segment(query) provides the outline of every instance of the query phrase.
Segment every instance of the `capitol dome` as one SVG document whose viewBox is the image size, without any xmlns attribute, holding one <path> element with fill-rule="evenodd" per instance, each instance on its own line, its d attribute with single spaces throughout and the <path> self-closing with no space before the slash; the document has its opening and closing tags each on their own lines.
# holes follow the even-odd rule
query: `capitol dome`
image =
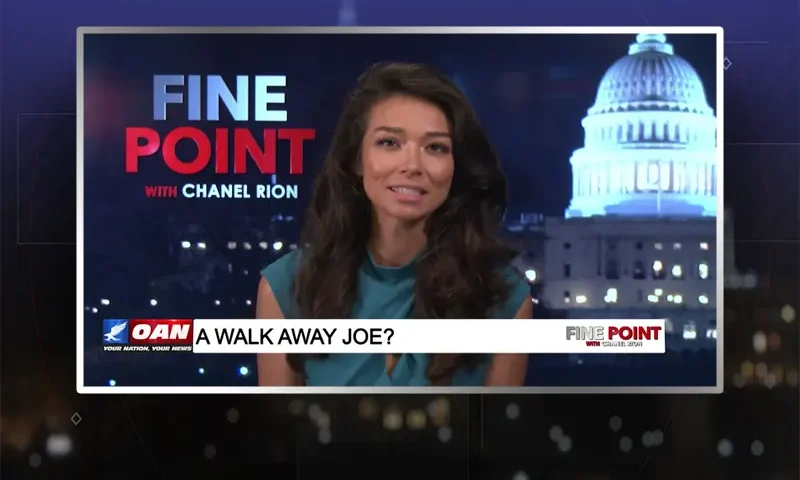
<svg viewBox="0 0 800 480">
<path fill-rule="evenodd" d="M 566 213 L 566 217 L 588 217 L 602 215 L 648 216 L 716 216 L 717 202 L 717 169 L 716 118 L 707 101 L 703 84 L 698 74 L 686 60 L 676 54 L 664 34 L 640 34 L 629 48 L 628 55 L 615 62 L 607 71 L 600 82 L 594 105 L 589 108 L 582 122 L 585 133 L 584 147 L 575 151 L 571 160 L 573 172 L 573 199 Z"/>
<path fill-rule="evenodd" d="M 702 82 L 693 67 L 683 58 L 674 54 L 673 45 L 667 44 L 665 35 L 653 34 L 642 34 L 637 37 L 637 42 L 630 46 L 628 55 L 620 59 L 609 68 L 600 83 L 594 106 L 589 110 L 589 114 L 597 114 L 641 108 L 684 109 L 702 114 L 713 114 L 712 109 L 708 106 Z"/>
</svg>

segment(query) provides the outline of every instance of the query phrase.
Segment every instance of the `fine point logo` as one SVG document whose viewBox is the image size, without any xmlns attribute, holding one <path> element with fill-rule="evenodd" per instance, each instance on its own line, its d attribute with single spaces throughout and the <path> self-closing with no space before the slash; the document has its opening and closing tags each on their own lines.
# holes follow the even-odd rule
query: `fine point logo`
<svg viewBox="0 0 800 480">
<path fill-rule="evenodd" d="M 144 185 L 144 193 L 147 198 L 228 199 L 298 199 L 298 185 L 277 183 L 278 143 L 285 143 L 288 147 L 288 173 L 293 176 L 302 174 L 304 165 L 304 145 L 317 137 L 314 128 L 263 128 L 258 131 L 251 131 L 248 124 L 268 122 L 274 124 L 285 124 L 288 120 L 288 111 L 274 107 L 286 104 L 286 93 L 274 90 L 287 87 L 287 77 L 282 75 L 235 75 L 235 86 L 231 87 L 220 75 L 153 75 L 153 122 L 168 121 L 168 111 L 173 112 L 176 105 L 184 105 L 186 119 L 192 126 L 178 126 L 163 134 L 152 127 L 133 126 L 125 128 L 125 171 L 129 174 L 138 174 L 140 159 L 157 155 L 170 172 L 180 175 L 194 175 L 212 168 L 217 175 L 240 175 L 248 173 L 248 162 L 253 162 L 261 174 L 272 176 L 272 182 L 251 185 L 244 183 L 188 183 L 181 185 Z M 237 128 L 217 127 L 209 134 L 214 122 L 221 122 L 221 106 L 225 109 L 231 121 L 243 124 Z M 179 144 L 193 144 L 195 153 L 178 156 Z M 204 129 L 198 128 L 202 120 Z"/>
<path fill-rule="evenodd" d="M 646 325 L 599 326 L 566 326 L 566 340 L 571 341 L 584 341 L 586 347 L 643 347 L 645 342 L 655 341 L 659 341 L 662 333 L 662 326 Z"/>
</svg>

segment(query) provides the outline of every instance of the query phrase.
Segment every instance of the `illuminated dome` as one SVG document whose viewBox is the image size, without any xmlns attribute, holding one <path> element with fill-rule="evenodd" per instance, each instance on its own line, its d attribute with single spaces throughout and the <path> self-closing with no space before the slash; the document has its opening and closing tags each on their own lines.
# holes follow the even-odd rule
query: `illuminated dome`
<svg viewBox="0 0 800 480">
<path fill-rule="evenodd" d="M 686 60 L 674 54 L 673 47 L 662 34 L 640 34 L 629 48 L 628 54 L 613 64 L 601 80 L 595 102 L 582 122 L 585 133 L 585 146 L 574 152 L 571 161 L 573 172 L 573 198 L 566 217 L 588 217 L 602 215 L 645 216 L 716 216 L 717 165 L 716 122 L 713 109 L 708 105 L 703 85 L 697 73 Z"/>
<path fill-rule="evenodd" d="M 642 34 L 637 37 L 637 42 L 630 46 L 628 55 L 615 62 L 607 71 L 600 83 L 595 104 L 589 111 L 589 115 L 622 111 L 634 111 L 638 109 L 678 109 L 703 114 L 714 114 L 707 103 L 703 84 L 693 67 L 682 57 L 674 55 L 672 45 L 668 44 L 664 35 L 654 34 Z"/>
</svg>

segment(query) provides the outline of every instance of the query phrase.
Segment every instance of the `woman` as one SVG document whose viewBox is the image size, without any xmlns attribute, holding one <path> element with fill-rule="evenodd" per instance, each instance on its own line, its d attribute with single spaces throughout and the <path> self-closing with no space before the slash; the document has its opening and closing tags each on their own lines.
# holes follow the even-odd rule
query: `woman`
<svg viewBox="0 0 800 480">
<path fill-rule="evenodd" d="M 533 314 L 529 286 L 509 264 L 515 255 L 493 236 L 506 206 L 506 183 L 491 146 L 466 98 L 447 77 L 423 65 L 393 63 L 376 65 L 361 76 L 342 113 L 328 153 L 317 178 L 303 232 L 302 249 L 284 256 L 263 270 L 258 292 L 257 319 L 305 318 L 462 318 L 528 319 Z M 377 355 L 371 354 L 303 355 L 265 354 L 258 356 L 259 385 L 308 386 L 522 386 L 527 364 L 527 355 L 457 355 L 431 354 Z"/>
</svg>

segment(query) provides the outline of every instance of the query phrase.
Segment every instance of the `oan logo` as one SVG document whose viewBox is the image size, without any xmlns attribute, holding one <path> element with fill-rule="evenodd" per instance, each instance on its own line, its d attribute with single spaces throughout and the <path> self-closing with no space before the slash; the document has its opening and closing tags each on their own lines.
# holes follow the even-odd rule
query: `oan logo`
<svg viewBox="0 0 800 480">
<path fill-rule="evenodd" d="M 130 322 L 130 343 L 134 345 L 191 345 L 193 340 L 192 333 L 192 319 L 132 319 Z"/>
</svg>

